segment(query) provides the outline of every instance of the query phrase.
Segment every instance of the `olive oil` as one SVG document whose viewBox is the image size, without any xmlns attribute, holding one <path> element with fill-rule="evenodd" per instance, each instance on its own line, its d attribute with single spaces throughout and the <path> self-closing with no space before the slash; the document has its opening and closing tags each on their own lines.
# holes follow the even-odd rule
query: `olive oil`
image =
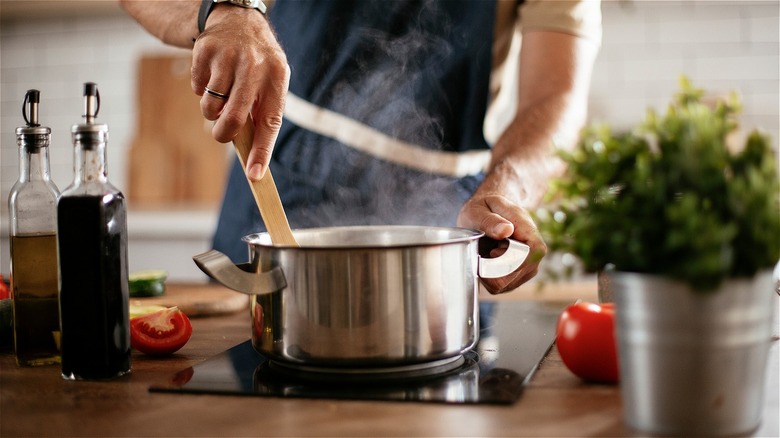
<svg viewBox="0 0 780 438">
<path fill-rule="evenodd" d="M 15 348 L 18 364 L 23 365 L 42 365 L 60 362 L 59 341 L 58 267 L 57 263 L 56 234 L 45 235 L 20 235 L 11 237 L 11 254 L 13 277 L 13 301 L 15 326 Z"/>
</svg>

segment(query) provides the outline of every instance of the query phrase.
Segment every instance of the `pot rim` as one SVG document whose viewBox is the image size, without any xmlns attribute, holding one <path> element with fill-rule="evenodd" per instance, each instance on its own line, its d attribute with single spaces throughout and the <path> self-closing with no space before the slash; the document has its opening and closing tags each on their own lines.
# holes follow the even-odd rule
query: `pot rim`
<svg viewBox="0 0 780 438">
<path fill-rule="evenodd" d="M 294 250 L 335 250 L 358 249 L 366 250 L 377 249 L 408 249 L 448 245 L 473 241 L 484 236 L 484 232 L 475 229 L 458 227 L 405 225 L 360 225 L 356 226 L 341 226 L 294 229 L 293 234 L 299 246 L 273 244 L 269 232 L 258 232 L 242 237 L 242 241 L 251 246 L 271 248 L 282 248 Z M 351 234 L 356 233 L 370 233 L 374 235 L 379 232 L 396 234 L 403 233 L 412 233 L 419 237 L 423 237 L 422 240 L 406 240 L 398 242 L 374 242 L 358 243 L 346 240 L 338 243 L 327 243 L 309 244 L 310 237 L 327 233 Z"/>
</svg>

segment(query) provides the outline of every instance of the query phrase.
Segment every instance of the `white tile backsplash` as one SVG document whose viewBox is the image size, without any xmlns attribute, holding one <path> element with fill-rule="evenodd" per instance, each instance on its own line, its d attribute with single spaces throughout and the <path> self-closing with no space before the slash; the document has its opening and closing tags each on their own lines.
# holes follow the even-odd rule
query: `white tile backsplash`
<svg viewBox="0 0 780 438">
<path fill-rule="evenodd" d="M 704 17 L 694 21 L 686 20 L 685 17 L 676 17 L 669 19 L 659 21 L 658 32 L 658 42 L 661 44 L 689 44 L 712 43 L 722 43 L 741 40 L 741 22 L 730 17 L 712 19 L 708 17 Z"/>
<path fill-rule="evenodd" d="M 738 89 L 743 97 L 744 110 L 741 118 L 744 129 L 760 126 L 771 134 L 776 147 L 779 132 L 780 104 L 777 87 L 780 77 L 778 40 L 780 36 L 780 1 L 612 1 L 603 1 L 604 39 L 593 77 L 590 110 L 590 119 L 608 122 L 622 128 L 636 124 L 650 106 L 663 109 L 678 86 L 678 79 L 681 74 L 689 76 L 695 85 L 719 94 Z"/>
<path fill-rule="evenodd" d="M 777 18 L 770 15 L 766 16 L 756 16 L 745 20 L 744 25 L 747 30 L 744 38 L 746 41 L 759 43 L 761 42 L 765 42 L 769 43 L 776 42 L 778 37 L 777 32 Z"/>
<path fill-rule="evenodd" d="M 719 57 L 704 57 L 696 59 L 696 69 L 697 78 L 702 80 L 725 81 L 735 83 L 740 81 L 767 80 L 777 79 L 778 75 L 777 66 L 778 68 L 777 58 L 773 59 L 766 56 L 747 56 L 737 53 L 736 54 L 717 56 Z"/>
</svg>

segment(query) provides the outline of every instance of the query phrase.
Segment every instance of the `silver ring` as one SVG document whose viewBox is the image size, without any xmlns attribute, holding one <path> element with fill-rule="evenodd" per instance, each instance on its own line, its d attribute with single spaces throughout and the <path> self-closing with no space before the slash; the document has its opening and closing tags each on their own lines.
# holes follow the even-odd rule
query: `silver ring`
<svg viewBox="0 0 780 438">
<path fill-rule="evenodd" d="M 206 93 L 217 98 L 226 100 L 230 97 L 229 96 L 228 94 L 223 94 L 210 89 L 208 87 L 204 87 Z"/>
</svg>

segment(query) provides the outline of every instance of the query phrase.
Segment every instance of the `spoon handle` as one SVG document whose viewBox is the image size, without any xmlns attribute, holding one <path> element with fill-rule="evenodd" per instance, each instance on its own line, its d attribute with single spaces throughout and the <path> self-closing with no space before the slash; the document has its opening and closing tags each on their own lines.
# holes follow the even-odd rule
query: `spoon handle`
<svg viewBox="0 0 780 438">
<path fill-rule="evenodd" d="M 269 167 L 259 181 L 248 180 L 251 190 L 259 209 L 263 221 L 274 245 L 299 246 L 295 239 L 291 230 Z M 233 144 L 246 175 L 246 163 L 251 148 L 254 135 L 254 126 L 250 116 L 235 138 Z"/>
</svg>

